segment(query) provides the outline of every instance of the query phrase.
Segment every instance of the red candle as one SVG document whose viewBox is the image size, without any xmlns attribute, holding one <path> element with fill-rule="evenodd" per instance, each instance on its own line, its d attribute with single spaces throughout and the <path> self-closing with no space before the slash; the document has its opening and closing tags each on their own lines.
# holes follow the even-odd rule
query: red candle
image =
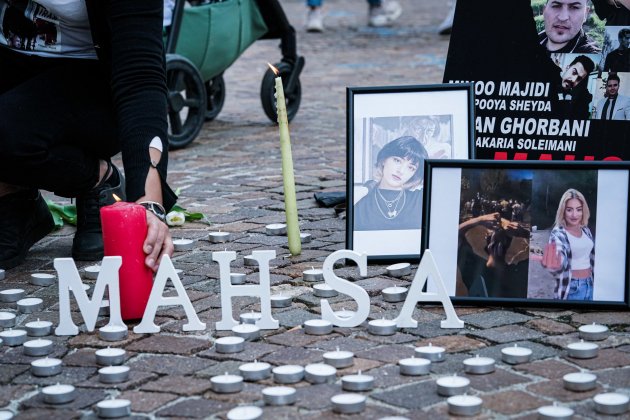
<svg viewBox="0 0 630 420">
<path fill-rule="evenodd" d="M 145 208 L 134 203 L 118 202 L 111 205 L 102 207 L 100 211 L 103 235 L 104 249 L 104 256 L 122 256 L 122 263 L 119 273 L 119 280 L 121 315 L 124 320 L 137 319 L 142 318 L 146 305 L 148 301 L 153 283 L 152 270 L 145 263 L 146 254 L 142 251 L 147 232 L 146 213 Z"/>
</svg>

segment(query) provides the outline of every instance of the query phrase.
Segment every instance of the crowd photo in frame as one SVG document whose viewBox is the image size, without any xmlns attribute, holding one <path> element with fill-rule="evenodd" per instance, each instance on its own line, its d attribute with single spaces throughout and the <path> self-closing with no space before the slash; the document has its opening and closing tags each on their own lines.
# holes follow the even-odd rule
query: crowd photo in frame
<svg viewBox="0 0 630 420">
<path fill-rule="evenodd" d="M 519 305 L 586 307 L 591 308 L 595 306 L 629 308 L 628 237 L 630 162 L 559 162 L 467 160 L 428 160 L 425 165 L 425 213 L 422 248 L 431 250 L 449 295 L 457 302 L 479 304 L 515 302 Z"/>
<path fill-rule="evenodd" d="M 471 84 L 445 84 L 440 85 L 369 87 L 351 87 L 347 89 L 347 215 L 346 248 L 367 254 L 369 260 L 381 260 L 396 261 L 419 259 L 421 236 L 424 164 L 425 159 L 471 159 L 471 142 L 473 130 L 473 93 Z"/>
</svg>

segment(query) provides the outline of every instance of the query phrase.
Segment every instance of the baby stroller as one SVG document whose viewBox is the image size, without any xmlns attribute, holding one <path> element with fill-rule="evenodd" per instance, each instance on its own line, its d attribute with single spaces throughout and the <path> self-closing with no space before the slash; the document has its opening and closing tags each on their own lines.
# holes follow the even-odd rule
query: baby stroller
<svg viewBox="0 0 630 420">
<path fill-rule="evenodd" d="M 299 76 L 304 65 L 304 58 L 297 55 L 296 35 L 278 0 L 209 0 L 195 1 L 175 0 L 171 26 L 165 29 L 169 135 L 170 149 L 185 147 L 195 139 L 205 121 L 214 119 L 220 112 L 224 103 L 226 92 L 223 73 L 251 43 L 258 39 L 280 39 L 281 60 L 273 65 L 279 70 L 284 85 L 289 122 L 297 113 L 301 98 L 301 87 Z M 262 79 L 260 94 L 263 110 L 270 120 L 277 122 L 275 95 L 275 74 L 269 68 Z"/>
</svg>

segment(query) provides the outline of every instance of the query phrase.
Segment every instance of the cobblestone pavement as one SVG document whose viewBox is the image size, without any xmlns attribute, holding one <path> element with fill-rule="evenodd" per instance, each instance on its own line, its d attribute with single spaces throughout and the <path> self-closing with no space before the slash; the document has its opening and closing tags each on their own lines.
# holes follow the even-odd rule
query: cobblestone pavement
<svg viewBox="0 0 630 420">
<path fill-rule="evenodd" d="M 434 34 L 449 5 L 441 0 L 400 0 L 406 11 L 394 28 L 377 30 L 366 27 L 366 6 L 363 0 L 327 0 L 327 31 L 320 35 L 304 32 L 305 5 L 300 0 L 283 1 L 284 9 L 298 30 L 298 49 L 307 61 L 302 77 L 302 106 L 291 127 L 301 229 L 314 237 L 297 258 L 289 255 L 285 238 L 264 235 L 265 224 L 284 221 L 278 129 L 263 115 L 258 92 L 266 62 L 280 59 L 276 41 L 256 41 L 225 74 L 228 99 L 218 119 L 205 125 L 201 135 L 188 148 L 171 153 L 170 184 L 181 191 L 180 204 L 189 210 L 209 214 L 212 225 L 191 222 L 172 230 L 174 237 L 195 239 L 193 251 L 176 253 L 173 259 L 195 308 L 208 330 L 201 332 L 181 332 L 186 319 L 181 307 L 161 309 L 155 321 L 163 331 L 153 335 L 130 334 L 126 340 L 113 344 L 126 349 L 131 374 L 128 381 L 110 385 L 99 382 L 94 351 L 112 344 L 99 340 L 97 333 L 83 332 L 73 337 L 48 337 L 55 343 L 52 356 L 63 359 L 63 372 L 56 377 L 40 378 L 29 373 L 29 364 L 35 357 L 24 356 L 22 347 L 0 347 L 0 409 L 13 411 L 17 418 L 95 418 L 95 403 L 113 395 L 130 400 L 134 418 L 225 418 L 227 411 L 243 403 L 263 406 L 261 389 L 274 383 L 271 379 L 246 383 L 241 393 L 217 394 L 211 390 L 210 377 L 225 373 L 237 373 L 240 364 L 258 359 L 275 365 L 321 363 L 323 352 L 337 348 L 355 352 L 354 366 L 338 370 L 336 382 L 314 385 L 304 381 L 297 383 L 297 402 L 290 406 L 264 406 L 265 418 L 355 418 L 376 419 L 394 415 L 410 418 L 448 418 L 446 398 L 436 394 L 436 378 L 457 373 L 471 380 L 470 394 L 483 398 L 483 411 L 475 418 L 537 418 L 536 409 L 555 402 L 574 408 L 577 418 L 606 418 L 595 413 L 592 396 L 608 390 L 630 394 L 630 312 L 483 307 L 456 307 L 457 313 L 467 326 L 459 331 L 438 328 L 444 313 L 441 307 L 418 305 L 414 315 L 420 326 L 385 337 L 369 335 L 366 327 L 336 328 L 332 334 L 317 337 L 305 334 L 300 324 L 319 315 L 319 299 L 313 296 L 312 283 L 302 280 L 303 270 L 320 266 L 327 255 L 344 247 L 345 220 L 332 209 L 318 206 L 312 195 L 319 191 L 337 191 L 345 189 L 345 86 L 390 85 L 441 83 L 449 39 Z M 220 317 L 218 265 L 211 261 L 211 252 L 226 249 L 238 252 L 233 270 L 246 273 L 249 284 L 257 281 L 257 272 L 242 261 L 252 250 L 275 249 L 277 257 L 271 264 L 272 291 L 293 295 L 292 307 L 272 310 L 281 327 L 264 333 L 260 339 L 247 343 L 243 353 L 219 354 L 213 346 L 215 338 L 228 335 L 213 328 Z M 0 288 L 24 288 L 30 296 L 44 299 L 43 311 L 17 317 L 18 327 L 38 318 L 58 322 L 57 286 L 37 287 L 28 283 L 31 272 L 54 272 L 52 259 L 69 256 L 73 228 L 65 227 L 34 246 L 25 264 L 7 272 Z M 384 302 L 379 291 L 390 285 L 409 285 L 412 275 L 398 279 L 388 276 L 383 265 L 370 264 L 367 278 L 361 278 L 354 267 L 341 267 L 337 273 L 362 285 L 371 297 L 371 318 L 395 317 L 403 304 Z M 330 397 L 341 392 L 341 376 L 359 371 L 374 376 L 374 389 L 365 393 L 368 407 L 360 414 L 344 416 L 333 413 Z M 564 346 L 576 340 L 578 326 L 594 322 L 608 325 L 613 333 L 601 345 L 599 356 L 592 359 L 569 358 Z M 429 376 L 400 376 L 396 361 L 413 355 L 415 346 L 430 344 L 446 347 L 446 361 L 433 364 Z M 78 387 L 75 401 L 57 406 L 44 403 L 40 388 L 59 382 Z M 597 375 L 597 388 L 582 392 L 567 391 L 562 387 L 562 375 L 586 370 Z M 496 372 L 485 375 L 465 375 L 461 361 L 476 354 L 497 359 Z M 502 364 L 499 350 L 516 342 L 533 349 L 533 361 L 519 365 Z M 234 314 L 260 309 L 255 298 L 235 298 Z M 207 240 L 209 230 L 232 231 L 233 241 L 214 245 Z M 341 296 L 330 299 L 334 309 L 354 309 L 352 299 Z M 14 304 L 0 303 L 0 309 L 16 312 Z"/>
</svg>

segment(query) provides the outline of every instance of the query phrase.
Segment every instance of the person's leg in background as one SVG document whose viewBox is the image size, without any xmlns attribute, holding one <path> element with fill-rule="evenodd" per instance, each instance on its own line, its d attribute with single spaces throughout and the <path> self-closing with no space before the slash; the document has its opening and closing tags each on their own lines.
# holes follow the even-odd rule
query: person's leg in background
<svg viewBox="0 0 630 420">
<path fill-rule="evenodd" d="M 402 8 L 398 2 L 394 0 L 367 0 L 369 8 L 368 15 L 368 22 L 369 26 L 378 27 L 388 26 L 392 25 L 395 20 L 399 18 L 402 13 Z"/>
<path fill-rule="evenodd" d="M 306 24 L 306 28 L 308 32 L 323 32 L 324 28 L 323 21 L 322 4 L 322 0 L 307 0 L 306 3 L 308 9 L 307 16 Z"/>
</svg>

